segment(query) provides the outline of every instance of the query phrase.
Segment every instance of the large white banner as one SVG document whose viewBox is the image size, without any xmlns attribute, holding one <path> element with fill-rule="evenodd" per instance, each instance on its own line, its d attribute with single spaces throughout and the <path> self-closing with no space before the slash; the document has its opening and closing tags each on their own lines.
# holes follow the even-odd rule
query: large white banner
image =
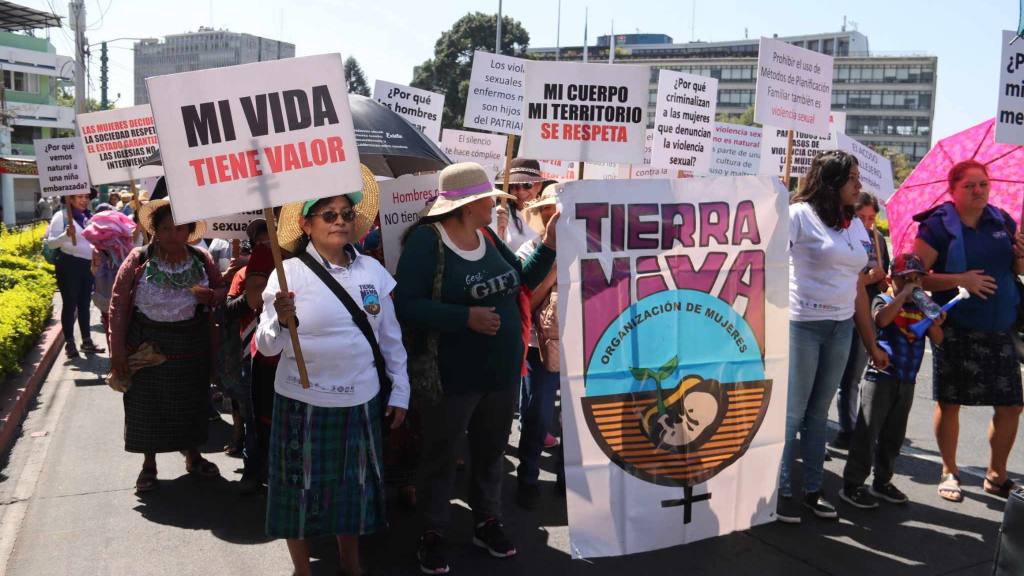
<svg viewBox="0 0 1024 576">
<path fill-rule="evenodd" d="M 181 223 L 360 190 L 363 185 L 340 53 L 328 54 L 196 71 L 147 79 L 165 173 L 175 221 Z"/>
<path fill-rule="evenodd" d="M 830 110 L 833 78 L 833 57 L 798 47 L 781 40 L 761 37 L 759 45 L 754 120 L 762 125 L 794 130 L 825 138 L 829 134 L 828 115 Z"/>
<path fill-rule="evenodd" d="M 398 260 L 401 253 L 401 239 L 407 229 L 418 221 L 420 211 L 439 194 L 438 177 L 436 173 L 414 175 L 404 175 L 398 178 L 379 182 L 380 196 L 379 210 L 381 229 L 381 239 L 385 266 L 392 275 L 396 273 Z"/>
<path fill-rule="evenodd" d="M 47 197 L 88 194 L 90 190 L 89 176 L 81 140 L 76 137 L 49 139 L 36 139 L 34 143 L 38 176 L 42 196 Z"/>
<path fill-rule="evenodd" d="M 778 469 L 783 449 L 788 367 L 788 195 L 776 178 L 748 176 L 670 180 L 569 182 L 560 197 L 558 279 L 565 462 L 571 547 L 581 558 L 630 554 L 677 545 L 745 529 L 774 519 Z"/>
<path fill-rule="evenodd" d="M 715 131 L 713 158 L 710 174 L 719 176 L 757 175 L 760 167 L 762 129 L 757 127 L 718 122 Z"/>
<path fill-rule="evenodd" d="M 380 80 L 376 80 L 373 95 L 376 100 L 402 117 L 422 132 L 434 142 L 439 142 L 445 95 L 417 88 Z"/>
<path fill-rule="evenodd" d="M 642 163 L 649 96 L 650 69 L 644 66 L 528 61 L 523 110 L 526 115 L 520 155 L 525 157 L 564 160 L 628 163 Z"/>
<path fill-rule="evenodd" d="M 656 111 L 654 125 L 656 135 L 651 157 L 652 166 L 686 170 L 690 174 L 707 175 L 711 166 L 718 88 L 718 79 L 666 70 L 661 70 L 659 76 Z"/>
<path fill-rule="evenodd" d="M 1019 145 L 1024 144 L 1024 43 L 1019 41 L 1013 42 L 1017 32 L 1003 30 L 1002 35 L 1002 53 L 1000 61 L 1000 77 L 998 87 L 998 105 L 995 117 L 995 142 Z"/>
<path fill-rule="evenodd" d="M 507 136 L 450 129 L 444 129 L 442 132 L 440 145 L 447 156 L 454 162 L 475 162 L 481 165 L 487 172 L 492 181 L 504 167 Z"/>
<path fill-rule="evenodd" d="M 525 60 L 487 52 L 476 51 L 474 55 L 463 123 L 464 127 L 515 135 L 523 134 L 523 115 Z"/>
<path fill-rule="evenodd" d="M 854 155 L 858 161 L 861 183 L 863 191 L 868 192 L 876 196 L 879 201 L 885 203 L 894 193 L 894 179 L 892 167 L 890 160 L 845 134 L 838 134 L 838 149 Z"/>
<path fill-rule="evenodd" d="M 159 147 L 150 105 L 144 105 L 77 115 L 77 120 L 89 170 L 91 182 L 95 185 L 138 180 L 163 174 L 163 166 L 152 166 L 140 167 Z"/>
<path fill-rule="evenodd" d="M 807 173 L 814 158 L 820 153 L 838 149 L 837 135 L 845 132 L 846 112 L 831 112 L 829 116 L 829 134 L 824 138 L 801 132 L 795 132 L 790 177 L 802 177 Z M 788 138 L 788 130 L 767 126 L 763 130 L 761 142 L 759 175 L 783 176 Z"/>
</svg>

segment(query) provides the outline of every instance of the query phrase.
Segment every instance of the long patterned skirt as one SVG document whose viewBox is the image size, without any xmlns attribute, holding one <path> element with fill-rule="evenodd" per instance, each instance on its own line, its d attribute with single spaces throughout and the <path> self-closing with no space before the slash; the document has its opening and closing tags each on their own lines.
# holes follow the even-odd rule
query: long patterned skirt
<svg viewBox="0 0 1024 576">
<path fill-rule="evenodd" d="M 386 525 L 381 453 L 382 444 L 379 401 L 377 397 L 365 404 L 347 408 L 319 407 L 275 394 L 270 443 L 266 529 L 268 537 L 298 539 L 324 535 L 360 535 L 376 532 Z"/>
<path fill-rule="evenodd" d="M 944 403 L 973 406 L 1021 406 L 1024 402 L 1021 371 L 1013 335 L 1009 331 L 993 333 L 972 330 L 947 323 L 943 325 L 944 339 L 942 345 L 933 347 L 933 399 Z"/>
</svg>

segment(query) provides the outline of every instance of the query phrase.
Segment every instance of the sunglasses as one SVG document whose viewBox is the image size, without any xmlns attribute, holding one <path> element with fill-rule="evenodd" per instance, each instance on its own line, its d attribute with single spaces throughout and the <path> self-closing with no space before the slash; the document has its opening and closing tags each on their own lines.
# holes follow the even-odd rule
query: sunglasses
<svg viewBox="0 0 1024 576">
<path fill-rule="evenodd" d="M 531 189 L 538 183 L 532 182 L 526 183 L 510 183 L 509 185 L 510 189 Z"/>
<path fill-rule="evenodd" d="M 353 222 L 356 218 L 356 213 L 352 208 L 347 208 L 339 212 L 331 210 L 320 212 L 310 216 L 319 216 L 327 224 L 332 224 L 340 217 L 345 222 Z"/>
</svg>

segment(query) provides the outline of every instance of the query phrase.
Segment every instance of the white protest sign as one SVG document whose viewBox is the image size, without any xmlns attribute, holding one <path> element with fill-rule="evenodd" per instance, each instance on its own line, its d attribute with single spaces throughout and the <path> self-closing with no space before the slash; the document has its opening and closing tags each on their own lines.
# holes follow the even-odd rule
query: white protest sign
<svg viewBox="0 0 1024 576">
<path fill-rule="evenodd" d="M 418 221 L 420 211 L 433 199 L 438 195 L 438 178 L 436 173 L 414 175 L 404 175 L 398 178 L 379 182 L 380 196 L 380 205 L 379 210 L 381 229 L 381 239 L 385 266 L 392 275 L 396 273 L 398 260 L 401 253 L 401 239 L 407 229 Z"/>
<path fill-rule="evenodd" d="M 659 73 L 656 111 L 654 125 L 656 136 L 650 161 L 653 166 L 683 169 L 693 174 L 703 175 L 708 173 L 711 166 L 718 84 L 716 79 L 662 69 Z"/>
<path fill-rule="evenodd" d="M 135 180 L 164 174 L 162 166 L 139 166 L 157 150 L 158 142 L 150 105 L 137 106 L 77 115 L 77 121 L 87 161 L 91 182 L 95 185 Z"/>
<path fill-rule="evenodd" d="M 546 179 L 555 180 L 577 180 L 577 163 L 573 161 L 553 160 L 539 160 L 541 176 Z"/>
<path fill-rule="evenodd" d="M 650 73 L 648 67 L 643 66 L 527 61 L 524 109 L 526 116 L 520 155 L 525 157 L 598 162 L 642 163 L 646 125 Z"/>
<path fill-rule="evenodd" d="M 762 135 L 762 129 L 757 127 L 723 123 L 716 123 L 712 164 L 710 171 L 710 175 L 723 176 L 756 175 L 760 167 L 760 150 Z"/>
<path fill-rule="evenodd" d="M 247 240 L 246 229 L 250 223 L 254 220 L 263 218 L 263 210 L 255 210 L 242 213 L 231 215 L 207 219 L 207 232 L 206 237 L 213 238 L 219 238 L 227 240 Z"/>
<path fill-rule="evenodd" d="M 870 192 L 881 202 L 886 202 L 895 192 L 892 166 L 890 160 L 879 154 L 867 146 L 857 141 L 845 134 L 837 134 L 838 149 L 854 155 L 858 161 L 861 183 L 863 191 Z"/>
<path fill-rule="evenodd" d="M 440 146 L 448 157 L 454 162 L 475 162 L 481 165 L 492 180 L 504 167 L 507 136 L 503 136 L 451 129 L 444 129 L 441 134 Z"/>
<path fill-rule="evenodd" d="M 169 193 L 176 222 L 182 223 L 305 200 L 330 193 L 344 193 L 362 189 L 359 161 L 340 54 L 328 54 L 196 71 L 147 79 Z"/>
<path fill-rule="evenodd" d="M 380 80 L 376 80 L 373 95 L 376 100 L 388 108 L 401 116 L 435 142 L 439 142 L 445 95 L 421 89 Z"/>
<path fill-rule="evenodd" d="M 474 56 L 463 121 L 464 127 L 515 135 L 523 134 L 523 114 L 525 61 L 521 59 L 480 51 L 475 51 Z"/>
<path fill-rule="evenodd" d="M 1000 63 L 1000 73 L 998 107 L 995 117 L 995 142 L 1019 145 L 1024 144 L 1024 41 L 1010 42 L 1017 36 L 1015 31 L 1002 31 L 1002 55 Z"/>
<path fill-rule="evenodd" d="M 838 146 L 836 134 L 845 132 L 846 112 L 832 112 L 829 117 L 830 130 L 828 136 L 823 138 L 801 132 L 795 132 L 790 177 L 801 177 L 806 174 L 815 156 L 824 151 L 836 150 Z M 788 138 L 788 130 L 767 126 L 763 130 L 760 155 L 761 159 L 759 175 L 783 176 Z"/>
<path fill-rule="evenodd" d="M 642 164 L 629 164 L 628 178 L 635 179 L 683 178 L 689 176 L 684 170 L 659 167 L 653 167 L 651 164 L 652 146 L 655 139 L 655 133 L 653 129 L 647 129 L 645 136 L 644 159 Z"/>
<path fill-rule="evenodd" d="M 76 136 L 67 138 L 39 139 L 34 141 L 38 177 L 42 197 L 48 197 L 87 194 L 91 191 L 85 156 L 80 139 Z"/>
<path fill-rule="evenodd" d="M 833 57 L 795 46 L 781 40 L 761 37 L 759 47 L 754 122 L 783 129 L 791 129 L 824 138 L 829 133 L 828 114 L 831 107 L 833 72 Z"/>
<path fill-rule="evenodd" d="M 629 177 L 629 164 L 621 164 L 601 162 L 586 162 L 584 170 L 584 179 L 593 180 L 626 179 Z"/>
</svg>

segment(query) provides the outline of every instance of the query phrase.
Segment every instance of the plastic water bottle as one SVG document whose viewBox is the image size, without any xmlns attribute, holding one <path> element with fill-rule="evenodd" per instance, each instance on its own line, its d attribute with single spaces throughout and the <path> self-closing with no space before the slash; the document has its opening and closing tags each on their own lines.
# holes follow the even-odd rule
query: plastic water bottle
<svg viewBox="0 0 1024 576">
<path fill-rule="evenodd" d="M 919 288 L 915 288 L 912 292 L 911 299 L 924 314 L 929 318 L 934 320 L 943 314 L 940 306 L 933 301 L 923 289 Z"/>
</svg>

